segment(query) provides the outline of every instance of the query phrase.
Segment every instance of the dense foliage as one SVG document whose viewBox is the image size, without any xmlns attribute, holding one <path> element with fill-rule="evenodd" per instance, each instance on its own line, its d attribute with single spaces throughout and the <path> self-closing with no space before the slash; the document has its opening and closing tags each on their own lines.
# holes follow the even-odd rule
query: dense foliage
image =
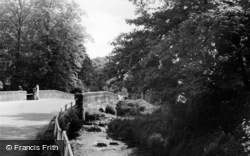
<svg viewBox="0 0 250 156">
<path fill-rule="evenodd" d="M 141 117 L 137 120 L 121 121 L 117 120 L 110 124 L 110 131 L 116 136 L 151 150 L 159 155 L 247 155 L 242 145 L 250 140 L 249 136 L 250 104 L 249 100 L 250 48 L 250 2 L 246 0 L 207 0 L 203 1 L 195 0 L 164 0 L 158 1 L 154 0 L 136 1 L 134 3 L 137 7 L 138 18 L 126 21 L 139 27 L 133 31 L 120 35 L 113 43 L 115 48 L 109 57 L 109 61 L 106 66 L 109 76 L 117 87 L 125 86 L 131 94 L 140 94 L 142 98 L 165 105 L 167 108 L 145 117 Z M 155 2 L 162 4 L 156 8 Z"/>
<path fill-rule="evenodd" d="M 132 20 L 128 20 L 128 23 L 139 26 L 133 32 L 122 34 L 113 42 L 115 48 L 109 58 L 110 60 L 106 68 L 109 68 L 109 78 L 115 77 L 117 82 L 122 86 L 127 87 L 130 92 L 141 92 L 145 93 L 149 92 L 162 101 L 170 100 L 175 101 L 180 94 L 188 98 L 196 94 L 207 90 L 230 89 L 240 91 L 245 90 L 249 90 L 249 56 L 248 54 L 250 42 L 249 19 L 250 15 L 249 10 L 249 1 L 205 1 L 191 0 L 187 1 L 177 0 L 167 0 L 161 2 L 162 6 L 153 10 L 149 9 L 150 4 L 148 1 L 144 2 L 135 2 L 138 6 L 139 17 Z"/>
<path fill-rule="evenodd" d="M 139 117 L 133 120 L 129 119 L 117 119 L 113 121 L 109 124 L 109 131 L 113 137 L 122 139 L 122 140 L 127 142 L 131 147 L 139 147 L 154 156 L 184 156 L 182 155 L 189 156 L 245 156 L 248 154 L 244 152 L 244 148 L 241 144 L 243 139 L 237 136 L 243 132 L 239 132 L 231 134 L 223 131 L 224 130 L 213 131 L 204 135 L 197 133 L 197 134 L 187 128 L 189 124 L 188 120 L 183 120 L 183 118 L 177 117 L 169 108 L 163 107 L 150 115 Z M 196 125 L 197 129 L 201 126 Z"/>
<path fill-rule="evenodd" d="M 1 61 L 0 76 L 0 80 L 11 87 L 8 89 L 17 89 L 20 85 L 26 90 L 33 87 L 37 84 L 39 84 L 41 89 L 56 89 L 65 91 L 69 91 L 78 86 L 82 88 L 86 86 L 85 82 L 87 78 L 81 80 L 78 76 L 82 69 L 92 65 L 90 62 L 85 61 L 88 57 L 85 51 L 84 43 L 89 37 L 81 23 L 83 12 L 76 3 L 68 0 L 9 0 L 11 1 L 0 0 L 0 57 Z"/>
<path fill-rule="evenodd" d="M 108 79 L 106 72 L 104 66 L 105 68 L 105 66 L 108 61 L 109 60 L 105 57 L 98 57 L 93 59 L 92 58 L 93 74 L 94 72 L 93 78 L 91 82 L 91 90 L 94 91 L 100 91 L 105 90 L 106 82 Z"/>
</svg>

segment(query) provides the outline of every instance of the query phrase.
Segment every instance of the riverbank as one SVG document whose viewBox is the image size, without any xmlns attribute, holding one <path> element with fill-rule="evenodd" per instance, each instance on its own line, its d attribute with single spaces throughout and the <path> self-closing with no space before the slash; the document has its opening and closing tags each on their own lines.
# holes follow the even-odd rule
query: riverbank
<svg viewBox="0 0 250 156">
<path fill-rule="evenodd" d="M 104 116 L 100 120 L 96 120 L 91 122 L 92 125 L 89 125 L 90 123 L 87 125 L 83 125 L 80 131 L 78 132 L 79 136 L 75 139 L 70 141 L 74 152 L 74 156 L 83 156 L 81 155 L 88 156 L 140 156 L 144 155 L 143 156 L 147 155 L 145 152 L 141 151 L 137 148 L 131 148 L 125 143 L 121 141 L 114 139 L 110 137 L 109 136 L 107 132 L 107 124 L 114 119 L 118 117 L 108 114 L 104 114 Z"/>
</svg>

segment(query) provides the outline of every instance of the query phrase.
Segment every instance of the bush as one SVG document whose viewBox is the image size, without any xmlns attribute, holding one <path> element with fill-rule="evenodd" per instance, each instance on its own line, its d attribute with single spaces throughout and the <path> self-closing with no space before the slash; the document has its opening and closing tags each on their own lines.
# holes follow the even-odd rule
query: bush
<svg viewBox="0 0 250 156">
<path fill-rule="evenodd" d="M 103 108 L 101 108 L 98 110 L 102 113 L 105 112 Z"/>
<path fill-rule="evenodd" d="M 69 92 L 73 94 L 78 93 L 82 93 L 83 92 L 83 88 L 77 87 L 73 89 Z"/>
<path fill-rule="evenodd" d="M 70 123 L 69 128 L 68 132 L 67 130 L 67 135 L 69 139 L 70 140 L 74 139 L 79 136 L 78 132 L 81 128 L 83 124 L 83 121 L 78 118 L 73 118 Z"/>
<path fill-rule="evenodd" d="M 154 106 L 147 102 L 141 99 L 136 99 L 138 100 L 122 100 L 118 102 L 116 107 L 117 113 L 117 115 L 122 116 L 126 116 L 133 115 L 131 116 L 138 115 L 142 115 L 151 113 L 155 110 L 155 106 Z"/>
<path fill-rule="evenodd" d="M 71 118 L 70 117 L 69 112 L 62 112 L 61 114 L 60 112 L 58 119 L 59 125 L 62 130 L 68 131 Z"/>
<path fill-rule="evenodd" d="M 153 149 L 157 151 L 157 150 L 159 147 L 160 144 L 162 147 L 164 140 L 161 134 L 157 133 L 153 133 L 150 137 L 149 135 L 148 142 L 147 143 L 150 149 Z"/>
<path fill-rule="evenodd" d="M 116 109 L 113 105 L 107 105 L 106 108 L 105 113 L 110 113 L 108 114 L 116 115 L 117 114 Z"/>
<path fill-rule="evenodd" d="M 112 136 L 116 138 L 120 138 L 125 141 L 130 145 L 128 146 L 138 146 L 144 149 L 152 150 L 152 154 L 156 155 L 160 154 L 156 152 L 162 152 L 164 148 L 166 140 L 164 135 L 166 130 L 167 129 L 163 123 L 165 120 L 166 114 L 164 113 L 168 113 L 168 109 L 166 108 L 161 108 L 150 115 L 140 116 L 132 120 L 130 119 L 116 119 L 110 122 L 108 126 L 109 130 L 109 132 Z"/>
<path fill-rule="evenodd" d="M 98 111 L 91 110 L 87 110 L 85 113 L 85 121 L 90 121 L 99 120 L 101 116 L 101 113 Z"/>
<path fill-rule="evenodd" d="M 240 132 L 236 133 L 229 133 L 222 130 L 218 130 L 208 133 L 197 133 L 197 131 L 193 131 L 192 129 L 188 129 L 188 119 L 185 115 L 181 114 L 181 117 L 176 116 L 179 112 L 175 112 L 177 108 L 183 106 L 176 103 L 175 107 L 175 111 L 173 111 L 167 107 L 163 107 L 148 115 L 136 117 L 136 118 L 132 120 L 124 119 L 116 119 L 111 122 L 108 126 L 110 135 L 116 138 L 119 138 L 127 142 L 130 147 L 135 145 L 152 153 L 152 155 L 159 156 L 180 156 L 184 155 L 191 156 L 201 156 L 199 155 L 208 156 L 213 156 L 217 155 L 228 156 L 246 156 L 246 153 L 244 153 L 244 148 L 241 143 L 242 139 Z"/>
<path fill-rule="evenodd" d="M 59 124 L 61 129 L 66 131 L 67 133 L 67 137 L 68 135 L 69 140 L 71 140 L 77 137 L 78 136 L 78 132 L 81 128 L 83 124 L 83 120 L 80 119 L 78 114 L 79 114 L 78 110 L 71 109 L 69 110 L 68 110 L 64 112 L 60 115 L 59 116 Z"/>
</svg>

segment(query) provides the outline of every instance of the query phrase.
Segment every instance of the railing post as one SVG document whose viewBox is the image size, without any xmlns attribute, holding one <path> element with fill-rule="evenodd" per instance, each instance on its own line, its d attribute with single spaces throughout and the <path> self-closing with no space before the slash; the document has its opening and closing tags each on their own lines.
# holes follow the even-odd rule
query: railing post
<svg viewBox="0 0 250 156">
<path fill-rule="evenodd" d="M 74 156 L 74 154 L 70 143 L 67 136 L 66 131 L 63 131 L 60 127 L 58 122 L 59 114 L 60 116 L 63 111 L 63 108 L 61 108 L 61 112 L 57 115 L 55 120 L 54 135 L 56 135 L 55 137 L 57 138 L 54 140 L 58 142 L 56 142 L 59 147 L 61 156 Z M 70 103 L 69 109 L 73 109 L 74 102 L 72 102 L 65 105 L 65 110 L 66 112 L 68 108 L 67 108 Z"/>
<path fill-rule="evenodd" d="M 61 155 L 64 156 L 65 140 L 64 137 L 64 131 L 62 131 L 61 134 L 62 137 L 61 138 L 62 142 L 61 140 L 61 150 L 60 148 L 61 152 Z"/>
<path fill-rule="evenodd" d="M 55 121 L 54 132 L 54 137 L 56 137 L 57 133 L 56 126 L 56 122 L 58 121 Z M 56 117 L 55 120 L 57 120 Z"/>
<path fill-rule="evenodd" d="M 64 151 L 64 156 L 68 156 L 68 148 L 67 143 L 66 143 Z"/>
</svg>

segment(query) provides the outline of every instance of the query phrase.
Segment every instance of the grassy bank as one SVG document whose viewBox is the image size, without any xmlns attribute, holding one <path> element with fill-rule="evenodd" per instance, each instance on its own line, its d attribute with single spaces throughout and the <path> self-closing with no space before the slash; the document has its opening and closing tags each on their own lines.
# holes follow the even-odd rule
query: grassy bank
<svg viewBox="0 0 250 156">
<path fill-rule="evenodd" d="M 175 156 L 241 156 L 248 155 L 244 151 L 244 149 L 241 144 L 242 143 L 241 136 L 242 131 L 236 131 L 233 133 L 229 133 L 219 129 L 205 133 L 198 133 L 189 127 L 190 122 L 187 115 L 183 109 L 175 109 L 175 112 L 170 109 L 166 107 L 162 107 L 154 112 L 154 114 L 137 117 L 133 120 L 117 119 L 113 121 L 109 124 L 109 132 L 111 136 L 115 137 L 127 142 L 131 146 L 136 146 L 149 151 L 154 155 Z"/>
</svg>

